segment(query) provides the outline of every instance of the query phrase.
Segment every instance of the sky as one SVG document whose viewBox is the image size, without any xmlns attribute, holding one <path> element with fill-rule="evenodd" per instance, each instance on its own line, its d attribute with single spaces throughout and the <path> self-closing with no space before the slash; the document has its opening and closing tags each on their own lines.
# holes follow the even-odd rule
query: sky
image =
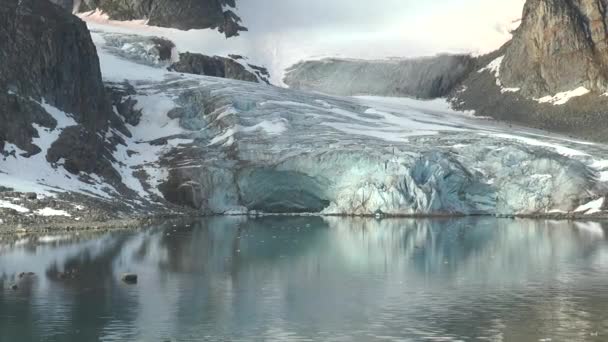
<svg viewBox="0 0 608 342">
<path fill-rule="evenodd" d="M 525 0 L 334 0 L 238 0 L 237 12 L 243 19 L 243 23 L 250 31 L 244 34 L 255 48 L 267 54 L 263 59 L 272 62 L 271 69 L 282 69 L 302 59 L 328 57 L 332 56 L 371 59 L 394 57 L 408 57 L 432 55 L 443 52 L 480 54 L 495 50 L 510 38 L 510 30 L 517 27 Z"/>
<path fill-rule="evenodd" d="M 285 70 L 299 61 L 329 57 L 357 58 L 366 59 L 401 58 L 435 55 L 439 53 L 463 53 L 482 54 L 495 50 L 511 38 L 510 31 L 518 25 L 525 0 L 307 0 L 237 0 L 237 14 L 242 17 L 243 23 L 249 30 L 238 37 L 227 39 L 215 30 L 196 30 L 184 31 L 144 26 L 138 27 L 133 23 L 118 23 L 127 34 L 131 30 L 140 34 L 144 32 L 153 35 L 165 36 L 173 41 L 180 50 L 215 55 L 239 54 L 249 58 L 249 63 L 266 66 L 272 74 L 272 84 L 281 85 Z"/>
</svg>

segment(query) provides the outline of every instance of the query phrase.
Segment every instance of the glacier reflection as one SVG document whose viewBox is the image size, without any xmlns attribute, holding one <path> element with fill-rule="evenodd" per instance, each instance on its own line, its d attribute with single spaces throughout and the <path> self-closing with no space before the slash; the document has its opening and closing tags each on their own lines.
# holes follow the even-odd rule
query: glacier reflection
<svg viewBox="0 0 608 342">
<path fill-rule="evenodd" d="M 267 217 L 257 219 L 219 217 L 175 225 L 169 224 L 137 232 L 117 232 L 95 237 L 75 236 L 71 239 L 30 238 L 0 242 L 0 339 L 67 341 L 98 340 L 276 340 L 395 340 L 444 339 L 537 340 L 546 338 L 576 340 L 601 340 L 608 335 L 608 280 L 608 253 L 604 223 L 473 218 L 425 220 L 299 217 Z M 138 272 L 140 279 L 138 286 L 128 286 L 118 281 L 122 272 Z M 34 271 L 38 276 L 19 280 L 19 272 Z M 17 291 L 6 289 L 15 281 L 20 285 Z"/>
</svg>

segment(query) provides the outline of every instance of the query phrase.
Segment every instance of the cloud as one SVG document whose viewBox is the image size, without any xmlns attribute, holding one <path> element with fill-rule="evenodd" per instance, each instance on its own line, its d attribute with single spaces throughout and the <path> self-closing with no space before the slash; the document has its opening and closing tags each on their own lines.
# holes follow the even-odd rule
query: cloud
<svg viewBox="0 0 608 342">
<path fill-rule="evenodd" d="M 513 21 L 520 18 L 525 0 L 380 0 L 237 0 L 237 11 L 250 31 L 242 34 L 240 52 L 268 66 L 275 75 L 274 81 L 281 79 L 283 70 L 301 60 L 333 56 L 372 59 L 392 57 L 410 57 L 448 52 L 468 52 L 477 54 L 489 52 L 497 48 L 509 39 Z"/>
<path fill-rule="evenodd" d="M 383 42 L 391 44 L 400 38 L 405 43 L 418 42 L 423 53 L 431 47 L 438 51 L 442 49 L 485 50 L 492 44 L 502 44 L 508 34 L 507 24 L 520 17 L 524 0 L 437 0 L 431 1 L 397 0 L 369 1 L 337 0 L 241 0 L 238 4 L 240 14 L 245 18 L 245 23 L 254 35 L 268 34 L 298 37 L 303 37 L 307 34 L 311 37 L 326 35 L 340 46 L 349 41 L 358 42 L 365 38 L 375 39 L 371 43 L 377 46 Z M 381 51 L 392 50 L 399 52 L 398 48 L 382 47 Z M 410 51 L 417 50 L 415 46 L 402 49 Z"/>
</svg>

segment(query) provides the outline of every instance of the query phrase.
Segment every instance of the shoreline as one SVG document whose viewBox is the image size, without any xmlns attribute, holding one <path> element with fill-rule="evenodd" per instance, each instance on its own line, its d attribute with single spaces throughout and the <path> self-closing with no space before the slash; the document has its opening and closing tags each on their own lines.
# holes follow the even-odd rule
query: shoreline
<svg viewBox="0 0 608 342">
<path fill-rule="evenodd" d="M 215 217 L 244 217 L 254 219 L 268 217 L 321 217 L 351 219 L 373 219 L 377 220 L 414 219 L 422 220 L 435 219 L 491 218 L 504 219 L 542 220 L 563 221 L 599 221 L 608 220 L 608 215 L 599 213 L 589 215 L 557 214 L 511 215 L 487 215 L 477 214 L 471 215 L 457 214 L 443 215 L 439 214 L 431 215 L 349 215 L 310 213 L 266 213 L 244 214 L 203 214 L 197 215 L 189 213 L 186 214 L 165 214 L 119 219 L 112 219 L 104 221 L 77 221 L 69 222 L 61 221 L 46 223 L 26 225 L 22 224 L 0 224 L 0 236 L 25 234 L 32 235 L 62 233 L 93 232 L 105 232 L 121 230 L 138 229 L 161 223 L 198 220 Z"/>
<path fill-rule="evenodd" d="M 192 215 L 161 215 L 157 216 L 149 216 L 120 219 L 113 219 L 105 221 L 93 221 L 55 222 L 41 224 L 25 225 L 0 225 L 0 236 L 24 234 L 33 235 L 45 234 L 64 233 L 89 232 L 106 232 L 119 230 L 140 229 L 152 225 L 165 222 L 178 221 L 186 219 L 195 219 L 196 217 Z"/>
</svg>

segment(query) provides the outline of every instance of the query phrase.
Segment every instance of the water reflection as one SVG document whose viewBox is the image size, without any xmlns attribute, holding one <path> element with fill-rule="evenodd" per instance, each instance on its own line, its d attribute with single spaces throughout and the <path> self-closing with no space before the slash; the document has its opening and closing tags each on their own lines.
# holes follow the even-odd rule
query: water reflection
<svg viewBox="0 0 608 342">
<path fill-rule="evenodd" d="M 44 237 L 0 242 L 0 341 L 73 341 L 258 340 L 324 340 L 328 341 L 411 340 L 431 339 L 450 340 L 537 341 L 543 339 L 604 341 L 608 336 L 608 247 L 602 223 L 471 218 L 436 220 L 382 220 L 306 217 L 269 217 L 257 219 L 218 217 L 191 223 L 161 226 L 138 232 L 117 232 L 99 236 Z M 122 272 L 137 272 L 140 280 L 136 287 L 121 283 L 119 279 Z M 36 272 L 36 277 L 19 277 L 19 272 Z M 7 288 L 13 283 L 20 285 L 16 292 Z"/>
</svg>

